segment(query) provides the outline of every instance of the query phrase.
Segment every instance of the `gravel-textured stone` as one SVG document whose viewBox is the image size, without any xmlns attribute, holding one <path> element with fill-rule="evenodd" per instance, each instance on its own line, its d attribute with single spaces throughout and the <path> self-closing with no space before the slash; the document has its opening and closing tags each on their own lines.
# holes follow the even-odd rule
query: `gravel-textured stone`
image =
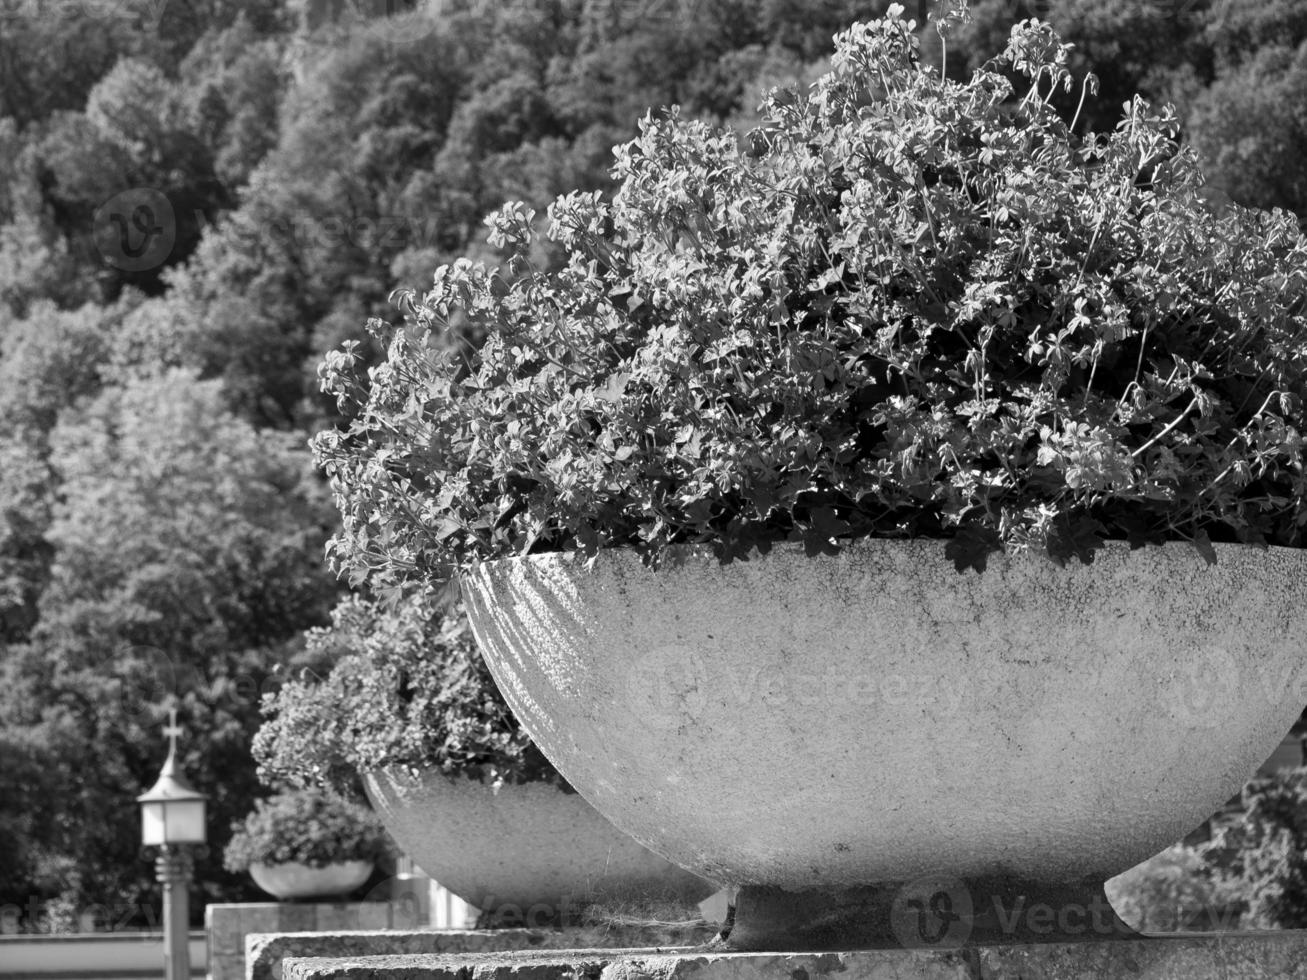
<svg viewBox="0 0 1307 980">
<path fill-rule="evenodd" d="M 1307 931 L 1193 935 L 1093 943 L 988 946 L 949 950 L 886 950 L 820 953 L 724 953 L 667 950 L 546 952 L 455 956 L 401 956 L 348 959 L 301 959 L 287 961 L 286 980 L 812 980 L 838 974 L 840 980 L 1191 980 L 1307 980 Z"/>
<path fill-rule="evenodd" d="M 282 980 L 282 964 L 287 958 L 306 957 L 321 959 L 473 953 L 515 950 L 597 948 L 606 949 L 655 946 L 679 947 L 709 941 L 718 929 L 715 924 L 686 922 L 654 925 L 615 924 L 557 929 L 538 929 L 370 931 L 316 932 L 248 935 L 245 946 L 246 980 Z"/>
</svg>

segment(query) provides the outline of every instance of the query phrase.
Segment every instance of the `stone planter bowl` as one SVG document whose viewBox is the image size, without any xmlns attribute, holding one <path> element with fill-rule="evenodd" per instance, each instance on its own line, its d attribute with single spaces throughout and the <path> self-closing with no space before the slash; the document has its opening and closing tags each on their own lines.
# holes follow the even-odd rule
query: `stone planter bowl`
<svg viewBox="0 0 1307 980">
<path fill-rule="evenodd" d="M 364 775 L 366 793 L 388 833 L 428 876 L 484 913 L 496 924 L 538 926 L 569 923 L 583 909 L 598 902 L 621 911 L 667 903 L 686 910 L 717 890 L 716 886 L 664 860 L 613 827 L 580 796 L 543 783 L 495 785 L 465 777 L 448 777 L 437 771 L 410 772 L 393 767 Z"/>
<path fill-rule="evenodd" d="M 958 574 L 938 541 L 867 540 L 812 559 L 796 546 L 778 546 L 766 557 L 724 566 L 695 551 L 652 572 L 630 551 L 603 552 L 590 570 L 574 556 L 546 555 L 481 564 L 462 580 L 471 623 L 503 696 L 537 744 L 579 792 L 619 828 L 684 868 L 740 889 L 731 943 L 739 948 L 807 948 L 1100 938 L 1130 932 L 1105 903 L 1101 883 L 1182 837 L 1237 792 L 1307 704 L 1303 638 L 1307 633 L 1307 551 L 1220 545 L 1214 567 L 1185 543 L 1138 550 L 1111 542 L 1090 565 L 1059 567 L 1039 555 L 993 556 L 986 572 Z"/>
<path fill-rule="evenodd" d="M 252 863 L 249 872 L 260 889 L 282 900 L 346 895 L 363 885 L 371 875 L 374 868 L 373 861 L 347 861 L 316 867 L 297 862 L 270 864 Z"/>
</svg>

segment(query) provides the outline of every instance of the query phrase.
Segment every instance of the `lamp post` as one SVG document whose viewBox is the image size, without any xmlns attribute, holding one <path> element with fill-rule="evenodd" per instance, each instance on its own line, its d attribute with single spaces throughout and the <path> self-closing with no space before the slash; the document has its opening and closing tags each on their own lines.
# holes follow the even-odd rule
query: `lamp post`
<svg viewBox="0 0 1307 980">
<path fill-rule="evenodd" d="M 185 845 L 205 843 L 205 796 L 194 789 L 180 771 L 176 761 L 176 738 L 183 733 L 176 721 L 176 708 L 170 708 L 168 726 L 163 730 L 169 739 L 169 752 L 158 779 L 152 789 L 136 798 L 141 807 L 143 844 L 147 846 L 160 846 L 161 850 L 156 862 L 156 875 L 164 890 L 165 980 L 190 980 L 189 943 L 188 888 L 191 876 L 191 861 Z"/>
</svg>

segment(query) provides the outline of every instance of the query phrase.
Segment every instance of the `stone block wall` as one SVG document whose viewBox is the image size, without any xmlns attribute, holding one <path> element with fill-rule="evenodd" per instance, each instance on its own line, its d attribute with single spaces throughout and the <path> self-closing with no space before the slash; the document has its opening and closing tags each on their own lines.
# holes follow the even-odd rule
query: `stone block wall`
<svg viewBox="0 0 1307 980">
<path fill-rule="evenodd" d="M 343 958 L 441 955 L 550 949 L 677 947 L 704 943 L 713 938 L 718 924 L 700 920 L 681 923 L 617 924 L 545 929 L 508 928 L 493 930 L 441 930 L 311 933 L 248 936 L 246 948 L 247 980 L 283 980 L 283 961 L 296 958 Z"/>
<path fill-rule="evenodd" d="M 247 935 L 258 933 L 326 932 L 389 929 L 393 927 L 393 906 L 386 902 L 330 903 L 268 902 L 264 903 L 212 904 L 206 907 L 205 923 L 208 949 L 209 977 L 213 980 L 244 980 L 246 972 L 245 947 Z"/>
</svg>

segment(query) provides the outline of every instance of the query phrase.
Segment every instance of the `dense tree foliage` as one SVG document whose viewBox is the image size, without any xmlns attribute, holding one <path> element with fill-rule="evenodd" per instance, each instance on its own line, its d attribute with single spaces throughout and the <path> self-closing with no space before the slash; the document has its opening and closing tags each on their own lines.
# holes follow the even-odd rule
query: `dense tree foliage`
<svg viewBox="0 0 1307 980">
<path fill-rule="evenodd" d="M 1233 201 L 1288 209 L 1303 218 L 1307 211 L 1307 3 L 1286 0 L 1270 3 L 1224 0 L 1214 10 L 1204 36 L 1214 49 L 1217 70 L 1211 85 L 1193 95 L 1190 123 L 1195 144 L 1207 159 L 1214 188 Z"/>
<path fill-rule="evenodd" d="M 1122 108 L 1137 92 L 1158 100 L 1182 98 L 1185 82 L 1195 73 L 1207 78 L 1211 55 L 1200 34 L 1205 0 L 1188 3 L 1141 3 L 1136 0 L 1059 0 L 1021 3 L 1016 0 L 981 0 L 972 7 L 973 21 L 960 36 L 947 64 L 949 74 L 963 78 L 1004 45 L 1015 17 L 1042 16 L 1074 46 L 1067 66 L 1077 81 L 1091 70 L 1098 79 L 1098 90 L 1080 105 L 1081 87 L 1078 83 L 1054 96 L 1058 109 L 1070 120 L 1079 105 L 1079 130 L 1109 132 L 1120 117 Z"/>
<path fill-rule="evenodd" d="M 258 692 L 277 664 L 294 654 L 302 625 L 323 620 L 336 589 L 319 558 L 330 515 L 300 439 L 287 433 L 257 429 L 225 409 L 219 384 L 179 372 L 107 387 L 97 396 L 62 413 L 50 433 L 46 464 L 59 481 L 58 499 L 46 503 L 48 557 L 33 624 L 24 642 L 8 647 L 4 665 L 6 697 L 0 707 L 4 727 L 28 741 L 52 754 L 45 807 L 57 816 L 44 858 L 73 859 L 81 882 L 59 881 L 59 892 L 110 887 L 119 900 L 134 900 L 152 889 L 148 865 L 140 862 L 133 798 L 158 770 L 163 703 L 176 697 L 191 730 L 204 736 L 188 741 L 187 771 L 211 797 L 212 823 L 219 829 L 245 813 L 256 790 L 248 743 L 258 720 Z M 216 897 L 235 882 L 207 858 L 198 877 Z M 4 796 L 3 819 L 22 820 L 24 800 Z M 61 744 L 76 751 L 49 752 Z"/>
<path fill-rule="evenodd" d="M 1236 895 L 1244 925 L 1253 928 L 1300 928 L 1307 920 L 1307 768 L 1285 769 L 1273 775 L 1254 779 L 1243 790 L 1243 812 L 1206 847 L 1203 855 L 1211 868 L 1210 877 L 1229 894 Z"/>
<path fill-rule="evenodd" d="M 687 115 L 751 127 L 762 86 L 811 80 L 823 69 L 835 31 L 884 11 L 889 0 L 322 0 L 59 0 L 4 4 L 0 34 L 0 419 L 0 867 L 0 904 L 22 908 L 21 928 L 49 927 L 94 902 L 117 909 L 150 895 L 149 864 L 137 846 L 133 795 L 154 777 L 162 753 L 158 730 L 168 699 L 180 696 L 187 769 L 213 798 L 216 853 L 257 790 L 248 745 L 259 718 L 250 685 L 298 655 L 303 630 L 325 624 L 338 587 L 323 571 L 321 547 L 335 520 L 306 461 L 306 433 L 336 421 L 340 407 L 319 395 L 315 367 L 323 351 L 352 338 L 370 363 L 380 356 L 363 329 L 397 287 L 426 288 L 437 264 L 467 253 L 495 260 L 481 217 L 510 198 L 541 208 L 559 192 L 608 188 L 613 145 L 630 138 L 646 109 L 679 102 Z M 1242 203 L 1307 210 L 1304 101 L 1307 0 L 1213 0 L 1151 5 L 1119 0 L 978 0 L 973 25 L 948 48 L 948 74 L 961 73 L 1019 18 L 1037 13 L 1078 43 L 1073 70 L 1094 69 L 1101 89 L 1085 96 L 1077 131 L 1103 127 L 1134 90 L 1177 101 L 1187 137 L 1206 157 L 1216 191 Z M 244 887 L 207 858 L 199 877 L 210 897 L 239 897 Z M 944 60 L 923 0 L 910 0 L 928 57 Z M 1056 92 L 1060 107 L 1075 110 L 1081 91 Z M 546 266 L 559 258 L 543 243 L 534 259 Z"/>
<path fill-rule="evenodd" d="M 187 771 L 212 798 L 214 854 L 258 791 L 249 752 L 259 690 L 278 666 L 299 661 L 303 630 L 323 624 L 339 587 L 326 573 L 321 548 L 334 519 L 303 442 L 336 408 L 315 395 L 317 357 L 382 311 L 394 286 L 421 283 L 439 261 L 481 245 L 481 216 L 512 195 L 542 202 L 567 188 L 604 186 L 613 143 L 628 137 L 647 106 L 682 101 L 700 114 L 747 118 L 760 77 L 800 77 L 842 25 L 885 5 L 836 0 L 823 3 L 571 0 L 453 1 L 367 19 L 368 4 L 309 4 L 312 30 L 284 0 L 214 0 L 184 5 L 130 2 L 16 6 L 0 39 L 0 413 L 7 423 L 0 435 L 0 831 L 0 905 L 19 907 L 21 929 L 66 926 L 92 902 L 117 922 L 151 905 L 150 865 L 139 852 L 133 796 L 154 777 L 162 748 L 157 729 L 172 698 L 181 704 Z M 197 880 L 214 899 L 249 891 L 207 856 Z"/>
</svg>

